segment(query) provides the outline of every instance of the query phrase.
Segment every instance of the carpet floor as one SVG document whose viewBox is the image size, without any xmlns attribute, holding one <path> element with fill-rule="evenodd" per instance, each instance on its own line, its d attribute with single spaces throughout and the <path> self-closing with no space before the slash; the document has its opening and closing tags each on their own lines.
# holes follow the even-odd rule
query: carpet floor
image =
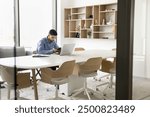
<svg viewBox="0 0 150 117">
<path fill-rule="evenodd" d="M 150 79 L 138 78 L 133 78 L 133 100 L 150 100 Z M 43 83 L 39 81 L 38 84 L 38 92 L 39 100 L 41 100 L 52 99 L 55 95 L 55 87 L 52 85 L 50 85 Z M 105 91 L 106 96 L 103 96 L 103 91 L 106 87 L 106 85 L 105 85 L 98 88 L 98 93 L 90 95 L 92 100 L 114 100 L 115 98 L 115 86 L 112 87 L 114 88 L 107 88 Z M 29 99 L 33 100 L 34 98 L 34 91 L 32 87 L 31 87 L 24 89 L 20 90 L 20 97 L 24 97 L 18 99 Z M 109 80 L 105 78 L 100 81 L 96 81 L 96 80 L 92 78 L 88 78 L 87 83 L 88 83 L 88 87 L 94 90 L 96 90 L 96 86 Z M 5 88 L 1 88 L 0 91 L 0 96 L 1 100 L 7 100 L 7 89 Z M 88 99 L 86 95 L 83 94 L 85 93 L 82 93 L 71 99 L 80 100 L 86 100 Z M 60 95 L 64 94 L 67 89 L 67 84 L 60 86 Z M 12 89 L 11 93 L 11 97 L 14 97 L 14 92 Z M 67 98 L 70 99 L 72 98 Z M 66 95 L 62 95 L 64 96 Z"/>
</svg>

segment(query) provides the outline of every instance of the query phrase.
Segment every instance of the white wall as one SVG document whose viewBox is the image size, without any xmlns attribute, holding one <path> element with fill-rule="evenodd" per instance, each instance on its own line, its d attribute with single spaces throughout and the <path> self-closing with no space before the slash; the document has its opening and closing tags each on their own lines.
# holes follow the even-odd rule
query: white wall
<svg viewBox="0 0 150 117">
<path fill-rule="evenodd" d="M 150 0 L 147 0 L 147 7 L 146 12 L 147 10 L 146 24 L 146 60 L 145 64 L 146 70 L 146 77 L 150 78 Z"/>
<path fill-rule="evenodd" d="M 109 49 L 116 48 L 116 40 L 111 40 L 95 39 L 78 39 L 72 38 L 70 39 L 64 38 L 64 8 L 71 7 L 87 6 L 90 5 L 103 4 L 108 3 L 117 2 L 117 0 L 58 0 L 58 5 L 59 9 L 57 10 L 59 10 L 58 17 L 58 44 L 61 45 L 65 43 L 72 43 L 72 42 L 76 43 L 76 46 L 80 47 L 84 47 L 86 49 Z"/>
<path fill-rule="evenodd" d="M 145 33 L 146 21 L 146 0 L 135 0 L 135 12 L 134 27 L 134 54 L 137 55 L 143 55 L 145 53 L 144 50 L 144 43 L 145 43 L 144 41 L 146 37 Z"/>
<path fill-rule="evenodd" d="M 145 77 L 145 55 L 144 57 L 145 50 L 144 46 L 146 37 L 145 33 L 146 31 L 146 0 L 135 0 L 135 7 L 134 24 L 134 51 L 133 68 L 133 75 L 136 76 L 141 77 Z"/>
<path fill-rule="evenodd" d="M 135 17 L 134 24 L 135 22 L 134 31 L 134 53 L 133 68 L 133 75 L 135 76 L 147 78 L 150 78 L 150 45 L 149 47 L 150 41 L 150 1 L 148 0 L 136 0 L 135 3 Z"/>
</svg>

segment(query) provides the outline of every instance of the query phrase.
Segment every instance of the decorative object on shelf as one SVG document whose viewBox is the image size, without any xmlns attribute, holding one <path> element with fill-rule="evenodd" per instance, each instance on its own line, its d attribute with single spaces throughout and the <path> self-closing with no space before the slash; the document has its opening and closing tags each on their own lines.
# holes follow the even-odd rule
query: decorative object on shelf
<svg viewBox="0 0 150 117">
<path fill-rule="evenodd" d="M 80 33 L 78 31 L 75 35 L 76 38 L 80 38 Z"/>
<path fill-rule="evenodd" d="M 68 20 L 71 20 L 71 16 L 72 15 L 68 14 Z"/>
<path fill-rule="evenodd" d="M 110 25 L 112 24 L 112 21 L 110 20 L 105 24 Z"/>
<path fill-rule="evenodd" d="M 86 24 L 84 22 L 83 29 L 86 29 Z"/>
<path fill-rule="evenodd" d="M 113 25 L 112 28 L 112 32 L 115 33 L 115 25 Z"/>
<path fill-rule="evenodd" d="M 102 25 L 105 25 L 105 19 L 102 20 Z"/>
<path fill-rule="evenodd" d="M 109 37 L 102 37 L 102 39 L 109 39 Z"/>
<path fill-rule="evenodd" d="M 91 22 L 90 29 L 93 30 L 93 24 Z"/>
<path fill-rule="evenodd" d="M 78 25 L 75 29 L 76 31 L 80 31 L 80 25 Z"/>
<path fill-rule="evenodd" d="M 89 30 L 87 32 L 87 38 L 91 38 L 92 36 L 92 32 L 93 31 Z"/>
<path fill-rule="evenodd" d="M 93 18 L 93 15 L 89 15 L 88 19 L 89 18 Z"/>
<path fill-rule="evenodd" d="M 94 21 L 95 25 L 98 25 L 98 20 L 96 18 Z"/>
</svg>

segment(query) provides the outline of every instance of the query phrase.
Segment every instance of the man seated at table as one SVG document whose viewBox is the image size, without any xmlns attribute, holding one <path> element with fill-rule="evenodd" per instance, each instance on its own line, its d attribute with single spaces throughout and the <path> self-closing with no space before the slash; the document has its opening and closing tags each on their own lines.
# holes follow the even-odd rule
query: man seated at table
<svg viewBox="0 0 150 117">
<path fill-rule="evenodd" d="M 57 32 L 53 29 L 52 28 L 49 32 L 48 36 L 44 38 L 43 38 L 38 42 L 37 47 L 36 53 L 39 54 L 52 54 L 57 52 L 58 50 L 59 52 L 59 47 L 56 42 L 55 40 L 57 37 Z M 51 67 L 51 69 L 56 70 L 56 68 L 59 66 L 53 66 L 55 67 Z"/>
<path fill-rule="evenodd" d="M 56 42 L 55 40 L 57 37 L 57 32 L 53 29 L 52 28 L 49 32 L 48 36 L 44 38 L 43 38 L 38 42 L 37 47 L 36 53 L 41 54 L 52 54 L 58 51 L 59 47 Z"/>
</svg>

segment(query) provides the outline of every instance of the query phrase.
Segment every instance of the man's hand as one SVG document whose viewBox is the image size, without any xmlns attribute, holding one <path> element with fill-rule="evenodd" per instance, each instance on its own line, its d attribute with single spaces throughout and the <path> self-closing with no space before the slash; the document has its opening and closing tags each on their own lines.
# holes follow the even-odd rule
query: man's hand
<svg viewBox="0 0 150 117">
<path fill-rule="evenodd" d="M 57 49 L 53 48 L 53 53 L 57 52 Z"/>
<path fill-rule="evenodd" d="M 61 50 L 61 48 L 57 48 L 59 49 L 53 49 L 53 52 L 56 53 L 60 54 Z"/>
</svg>

